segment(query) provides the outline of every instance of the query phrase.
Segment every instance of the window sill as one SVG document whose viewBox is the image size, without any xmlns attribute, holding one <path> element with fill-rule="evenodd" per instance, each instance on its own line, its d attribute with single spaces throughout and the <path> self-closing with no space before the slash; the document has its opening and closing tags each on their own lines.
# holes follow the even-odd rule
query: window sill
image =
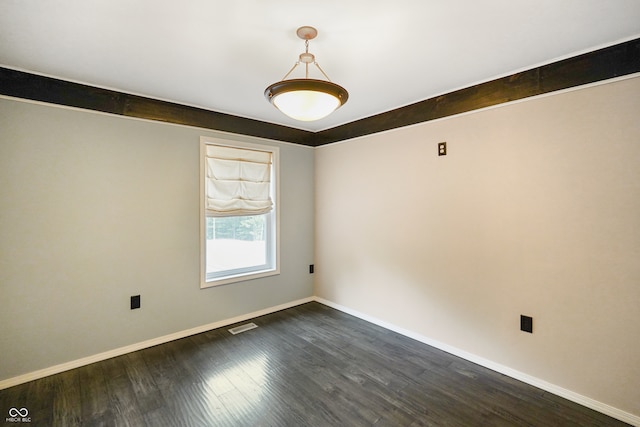
<svg viewBox="0 0 640 427">
<path fill-rule="evenodd" d="M 208 280 L 205 279 L 201 284 L 201 289 L 225 285 L 233 283 L 246 281 L 261 278 L 277 275 L 281 274 L 280 273 L 279 269 L 273 269 L 269 270 L 265 270 L 254 272 L 245 273 Z"/>
</svg>

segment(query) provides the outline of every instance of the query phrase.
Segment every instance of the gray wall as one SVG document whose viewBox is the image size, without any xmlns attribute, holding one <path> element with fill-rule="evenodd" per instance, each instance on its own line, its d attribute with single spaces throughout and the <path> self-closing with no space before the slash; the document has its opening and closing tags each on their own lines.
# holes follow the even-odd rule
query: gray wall
<svg viewBox="0 0 640 427">
<path fill-rule="evenodd" d="M 308 265 L 313 263 L 313 152 L 311 148 L 239 136 L 226 135 L 206 130 L 131 119 L 6 99 L 0 99 L 0 328 L 0 380 L 244 314 L 312 296 L 312 276 L 308 274 Z M 199 288 L 199 137 L 204 135 L 275 145 L 281 148 L 281 275 L 206 289 Z M 142 309 L 129 310 L 129 297 L 138 294 L 142 296 Z"/>
<path fill-rule="evenodd" d="M 322 147 L 316 150 L 316 295 L 334 303 L 589 398 L 640 416 L 640 334 L 637 327 L 640 311 L 640 77 L 623 80 L 537 98 Z M 519 331 L 520 314 L 534 317 L 534 334 Z M 448 142 L 448 156 L 437 157 L 437 143 Z"/>
</svg>

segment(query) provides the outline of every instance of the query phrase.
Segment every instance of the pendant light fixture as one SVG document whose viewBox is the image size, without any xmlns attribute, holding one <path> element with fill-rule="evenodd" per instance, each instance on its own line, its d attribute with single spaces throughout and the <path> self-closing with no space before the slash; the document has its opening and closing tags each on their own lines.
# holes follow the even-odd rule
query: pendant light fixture
<svg viewBox="0 0 640 427">
<path fill-rule="evenodd" d="M 264 93 L 267 100 L 287 116 L 300 121 L 314 121 L 327 116 L 346 102 L 348 98 L 348 92 L 342 87 L 332 82 L 316 61 L 314 55 L 309 52 L 309 41 L 317 37 L 317 30 L 309 26 L 299 27 L 296 33 L 299 38 L 305 40 L 305 52 L 299 55 L 299 59 L 281 81 L 274 83 L 265 89 Z M 327 80 L 309 79 L 309 64 L 315 65 Z M 305 65 L 305 78 L 285 80 L 301 64 Z"/>
</svg>

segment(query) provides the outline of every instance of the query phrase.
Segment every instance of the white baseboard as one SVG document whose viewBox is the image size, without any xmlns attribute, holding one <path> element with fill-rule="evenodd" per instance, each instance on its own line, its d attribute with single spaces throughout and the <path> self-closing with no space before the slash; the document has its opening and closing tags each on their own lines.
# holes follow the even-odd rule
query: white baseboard
<svg viewBox="0 0 640 427">
<path fill-rule="evenodd" d="M 640 417 L 582 395 L 513 369 L 432 339 L 365 314 L 316 296 L 315 301 L 356 317 L 413 339 L 487 368 L 559 396 L 632 425 L 640 427 Z"/>
<path fill-rule="evenodd" d="M 314 297 L 310 297 L 298 300 L 272 307 L 250 313 L 212 323 L 152 339 L 100 353 L 43 369 L 0 381 L 0 390 L 59 373 L 115 357 L 179 339 L 254 318 L 289 308 L 309 302 L 314 301 Z"/>
<path fill-rule="evenodd" d="M 289 308 L 309 302 L 315 301 L 413 339 L 526 383 L 620 420 L 635 426 L 640 427 L 640 417 L 534 377 L 451 346 L 354 310 L 319 297 L 309 297 L 235 317 L 208 324 L 137 343 L 61 364 L 0 381 L 0 390 L 104 360 L 215 329 Z"/>
</svg>

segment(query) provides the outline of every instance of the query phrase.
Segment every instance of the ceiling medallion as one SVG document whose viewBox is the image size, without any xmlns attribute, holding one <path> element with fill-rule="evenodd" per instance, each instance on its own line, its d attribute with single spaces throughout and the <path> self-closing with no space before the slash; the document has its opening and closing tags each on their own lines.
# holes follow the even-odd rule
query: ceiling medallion
<svg viewBox="0 0 640 427">
<path fill-rule="evenodd" d="M 346 103 L 348 99 L 348 92 L 342 87 L 332 82 L 316 61 L 314 55 L 309 52 L 309 41 L 317 37 L 317 30 L 309 26 L 299 27 L 296 33 L 299 38 L 305 40 L 305 52 L 300 54 L 298 60 L 281 81 L 272 84 L 264 90 L 264 94 L 267 100 L 287 116 L 300 121 L 311 121 L 318 120 L 327 116 L 335 110 Z M 309 79 L 309 64 L 315 65 L 327 80 Z M 305 65 L 305 78 L 287 79 L 287 78 L 301 63 Z"/>
</svg>

